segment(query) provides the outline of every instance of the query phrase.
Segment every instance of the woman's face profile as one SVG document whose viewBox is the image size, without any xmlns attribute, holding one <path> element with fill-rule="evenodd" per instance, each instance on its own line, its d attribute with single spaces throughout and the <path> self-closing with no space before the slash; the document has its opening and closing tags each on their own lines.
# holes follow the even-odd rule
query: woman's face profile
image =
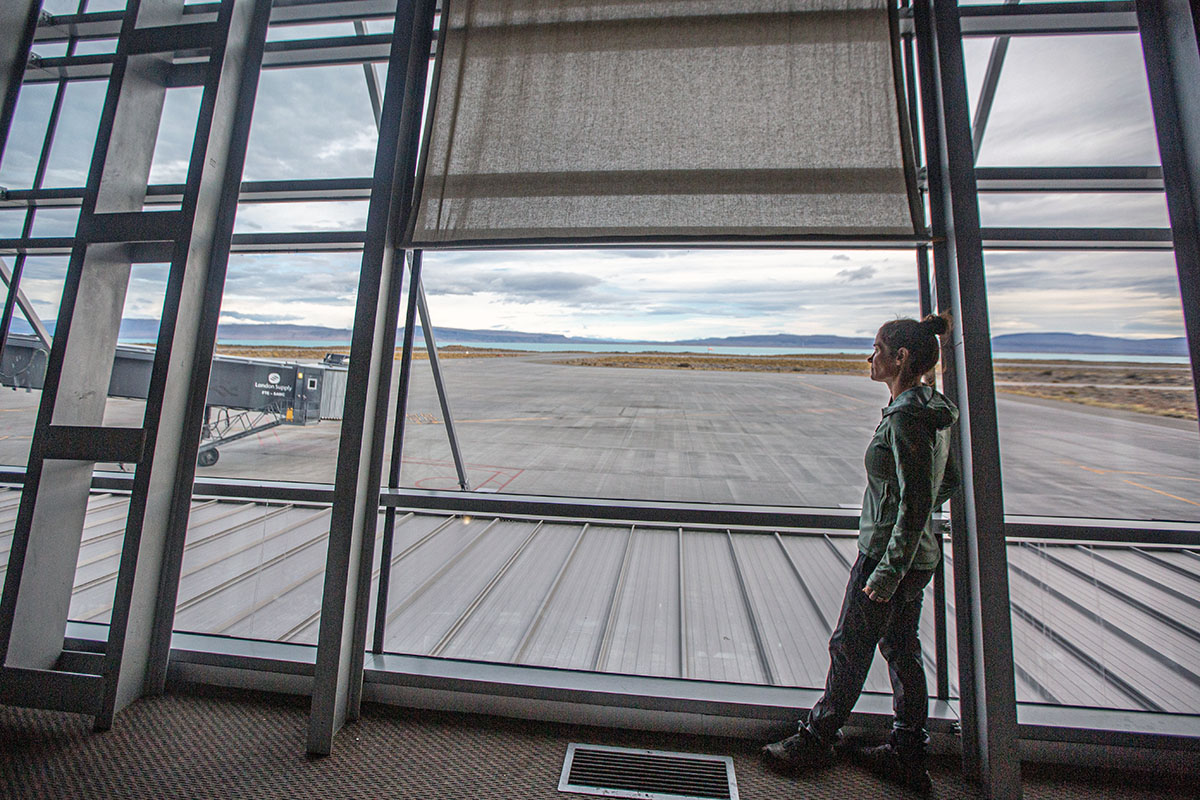
<svg viewBox="0 0 1200 800">
<path fill-rule="evenodd" d="M 873 381 L 885 382 L 897 375 L 900 369 L 900 361 L 883 342 L 877 333 L 873 345 L 873 352 L 867 359 L 870 364 L 870 376 Z"/>
</svg>

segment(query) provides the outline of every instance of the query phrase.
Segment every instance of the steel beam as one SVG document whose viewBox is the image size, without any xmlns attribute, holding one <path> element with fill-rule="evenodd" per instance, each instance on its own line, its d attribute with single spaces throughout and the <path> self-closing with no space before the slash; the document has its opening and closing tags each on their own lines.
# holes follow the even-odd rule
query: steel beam
<svg viewBox="0 0 1200 800">
<path fill-rule="evenodd" d="M 976 167 L 976 181 L 980 193 L 1029 193 L 1162 192 L 1164 188 L 1162 169 L 1156 166 L 1105 166 L 1101 167 Z M 369 178 L 333 178 L 278 181 L 250 181 L 242 183 L 238 202 L 279 202 L 368 200 L 372 184 Z M 61 188 L 9 189 L 0 194 L 0 208 L 80 207 L 84 192 L 83 187 Z M 180 184 L 158 184 L 148 188 L 147 204 L 177 205 L 181 202 L 184 186 Z"/>
<path fill-rule="evenodd" d="M 271 10 L 271 0 L 235 0 L 223 7 L 216 23 L 222 26 L 211 52 L 188 171 L 189 180 L 181 197 L 181 212 L 191 217 L 191 236 L 176 243 L 146 414 L 149 425 L 157 415 L 158 447 L 164 450 L 147 490 L 153 501 L 148 518 L 152 533 L 163 538 L 159 584 L 152 610 L 139 623 L 150 628 L 148 656 L 141 691 L 161 693 L 165 685 L 180 573 L 192 499 L 198 453 L 238 199 Z"/>
<path fill-rule="evenodd" d="M 1020 192 L 1027 193 L 1050 192 L 1074 193 L 1085 192 L 1160 192 L 1164 190 L 1162 168 L 1153 166 L 1133 167 L 1106 166 L 1102 167 L 976 167 L 977 188 L 981 192 Z"/>
<path fill-rule="evenodd" d="M 0 157 L 4 154 L 10 128 L 26 65 L 36 30 L 41 0 L 6 0 L 0 7 L 0 31 L 4 31 L 4 35 L 0 35 Z"/>
<path fill-rule="evenodd" d="M 419 280 L 414 283 L 427 353 L 443 417 L 444 426 L 446 430 L 460 488 L 464 491 L 469 491 L 469 485 L 459 447 L 447 394 L 438 357 L 434 331 L 425 296 L 423 285 Z"/>
<path fill-rule="evenodd" d="M 0 608 L 0 660 L 5 668 L 52 669 L 61 650 L 93 464 L 83 461 L 63 461 L 44 458 L 41 453 L 51 423 L 93 426 L 102 424 L 106 393 L 95 388 L 107 386 L 131 266 L 118 245 L 75 246 L 65 281 L 28 466 Z M 138 209 L 148 175 L 165 91 L 158 63 L 147 57 L 123 61 L 109 86 L 99 125 L 82 215 L 96 211 L 127 211 Z M 163 3 L 140 3 L 134 1 L 123 22 L 123 30 L 131 30 L 139 16 L 149 21 L 170 22 L 171 8 Z M 87 298 L 77 319 L 74 311 L 79 297 Z M 120 647 L 108 654 L 119 664 Z"/>
<path fill-rule="evenodd" d="M 411 209 L 418 143 L 436 0 L 399 0 L 384 95 L 382 120 L 358 291 L 345 410 L 338 455 L 335 489 L 307 746 L 311 754 L 330 754 L 335 734 L 347 719 L 357 718 L 360 702 L 370 584 L 392 361 L 404 260 L 396 257 L 398 240 Z"/>
<path fill-rule="evenodd" d="M 1162 165 L 1194 385 L 1200 408 L 1200 43 L 1200 10 L 1186 0 L 1137 0 L 1137 12 Z"/>
<path fill-rule="evenodd" d="M 986 249 L 1038 250 L 1170 250 L 1172 246 L 1172 231 L 1166 228 L 1060 228 L 1044 227 L 1006 228 L 990 227 L 982 229 L 983 244 Z"/>
<path fill-rule="evenodd" d="M 1133 2 L 1078 2 L 1023 4 L 1018 7 L 1003 5 L 965 6 L 960 10 L 961 28 L 963 36 L 998 36 L 1055 35 L 1106 33 L 1135 33 L 1138 28 Z"/>
<path fill-rule="evenodd" d="M 922 72 L 929 77 L 925 102 L 935 125 L 928 133 L 930 172 L 936 159 L 939 200 L 936 209 L 945 247 L 935 247 L 935 268 L 938 274 L 939 304 L 953 311 L 952 349 L 955 398 L 961 410 L 958 453 L 964 481 L 962 497 L 952 508 L 955 525 L 955 577 L 959 610 L 960 684 L 963 688 L 964 766 L 969 775 L 980 781 L 988 798 L 1017 798 L 1021 796 L 1012 644 L 999 451 L 982 246 L 958 5 L 948 0 L 922 0 L 915 5 L 915 25 L 921 46 Z"/>
<path fill-rule="evenodd" d="M 183 0 L 133 0 L 125 13 L 57 323 L 14 538 L 14 553 L 0 610 L 0 644 L 5 650 L 5 669 L 52 669 L 57 660 L 94 463 L 115 459 L 136 464 L 105 651 L 100 663 L 100 702 L 76 710 L 94 714 L 97 729 L 111 726 L 115 712 L 154 686 L 155 661 L 165 675 L 177 579 L 190 503 L 201 414 L 194 408 L 196 396 L 203 403 L 241 167 L 271 0 L 235 0 L 221 5 L 217 21 L 191 29 L 175 26 L 183 16 Z M 128 429 L 101 427 L 106 387 L 134 251 L 128 243 L 151 241 L 166 251 L 171 264 L 142 428 Z M 149 215 L 144 210 L 146 187 L 169 70 L 168 58 L 155 50 L 176 48 L 189 39 L 207 48 L 206 75 L 181 210 Z"/>
</svg>

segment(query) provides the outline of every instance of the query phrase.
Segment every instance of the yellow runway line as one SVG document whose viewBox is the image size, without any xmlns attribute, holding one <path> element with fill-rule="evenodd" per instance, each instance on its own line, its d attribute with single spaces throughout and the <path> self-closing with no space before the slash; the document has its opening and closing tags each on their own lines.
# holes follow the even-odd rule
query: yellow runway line
<svg viewBox="0 0 1200 800">
<path fill-rule="evenodd" d="M 1081 469 L 1101 475 L 1115 474 L 1120 475 L 1134 475 L 1148 477 L 1154 477 L 1195 482 L 1200 483 L 1200 478 L 1194 478 L 1185 476 L 1169 475 L 1140 471 L 1118 470 L 1109 470 L 1098 468 L 1089 467 L 1076 463 Z"/>
<path fill-rule="evenodd" d="M 1138 483 L 1127 479 L 1122 479 L 1125 483 L 1157 493 L 1182 502 L 1197 506 L 1200 506 L 1200 502 L 1197 502 L 1180 497 L 1161 490 Z"/>
</svg>

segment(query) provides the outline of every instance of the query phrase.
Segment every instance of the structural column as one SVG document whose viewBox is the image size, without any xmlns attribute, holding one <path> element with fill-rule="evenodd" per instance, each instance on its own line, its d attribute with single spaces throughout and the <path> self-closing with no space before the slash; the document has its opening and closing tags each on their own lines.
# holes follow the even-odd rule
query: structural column
<svg viewBox="0 0 1200 800">
<path fill-rule="evenodd" d="M 1200 11 L 1187 0 L 1138 0 L 1136 8 L 1161 158 L 1194 385 L 1200 408 L 1200 40 Z"/>
<path fill-rule="evenodd" d="M 0 157 L 4 153 L 15 107 L 35 33 L 41 0 L 5 0 L 0 6 L 0 58 Z"/>
<path fill-rule="evenodd" d="M 934 249 L 939 306 L 954 313 L 952 374 L 961 415 L 959 456 L 964 478 L 962 500 L 954 504 L 954 562 L 962 702 L 964 766 L 969 776 L 979 780 L 989 798 L 1019 798 L 1021 793 L 1006 545 L 989 324 L 973 152 L 958 9 L 952 0 L 921 0 L 915 4 L 915 22 L 920 39 L 928 118 L 937 126 L 927 134 L 935 235 L 940 238 Z"/>
<path fill-rule="evenodd" d="M 188 515 L 203 404 L 248 129 L 271 7 L 271 0 L 230 0 L 220 5 L 213 21 L 186 19 L 183 0 L 130 0 L 123 22 L 55 330 L 0 607 L 0 702 L 93 714 L 97 728 L 109 728 L 117 710 L 160 683 L 166 666 L 177 579 Z M 77 654 L 63 662 L 64 633 L 94 466 L 103 461 L 135 465 L 106 646 L 103 655 Z M 125 295 L 134 263 L 170 262 L 142 427 L 121 428 L 102 425 Z M 167 85 L 179 79 L 201 84 L 203 91 L 186 183 L 179 211 L 147 211 L 144 200 Z M 207 62 L 178 69 L 174 56 L 180 51 L 205 54 Z"/>
<path fill-rule="evenodd" d="M 351 346 L 351 359 L 337 464 L 307 749 L 312 754 L 330 754 L 334 736 L 347 719 L 356 719 L 359 711 L 373 553 L 378 511 L 389 392 L 403 271 L 403 253 L 397 251 L 412 204 L 418 140 L 429 60 L 435 0 L 398 0 L 387 74 Z"/>
</svg>

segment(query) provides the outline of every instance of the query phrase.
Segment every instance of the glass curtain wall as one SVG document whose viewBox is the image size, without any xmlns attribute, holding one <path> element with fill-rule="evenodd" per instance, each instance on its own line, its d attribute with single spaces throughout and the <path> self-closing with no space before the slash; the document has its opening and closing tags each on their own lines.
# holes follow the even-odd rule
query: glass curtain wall
<svg viewBox="0 0 1200 800">
<path fill-rule="evenodd" d="M 460 490 L 460 465 L 472 499 L 492 494 L 701 509 L 679 524 L 397 509 L 390 543 L 377 539 L 374 579 L 391 574 L 376 645 L 382 651 L 613 672 L 793 686 L 819 687 L 853 545 L 852 528 L 863 485 L 861 454 L 887 395 L 865 377 L 865 354 L 879 322 L 919 311 L 910 250 L 470 250 L 425 254 L 422 279 L 446 394 L 443 406 L 419 336 L 407 405 L 399 487 L 410 492 Z M 1138 543 L 1047 538 L 1009 543 L 1018 697 L 1035 703 L 1195 713 L 1200 657 L 1195 601 L 1197 550 L 1155 542 L 1140 523 L 1200 523 L 1200 445 L 1171 252 L 1142 243 L 1136 251 L 1055 248 L 989 249 L 987 260 L 1006 511 L 1013 521 L 1128 529 Z M 177 618 L 179 630 L 298 643 L 315 642 L 329 523 L 327 488 L 333 480 L 360 255 L 377 136 L 370 81 L 382 82 L 390 18 L 272 26 L 248 147 L 184 564 Z M 1137 35 L 1017 37 L 1011 43 L 979 154 L 983 225 L 991 229 L 1152 229 L 1166 225 L 1161 188 L 994 191 L 983 179 L 986 169 L 1060 167 L 1155 168 L 1159 165 Z M 103 80 L 71 77 L 25 84 L 1 167 L 0 237 L 8 270 L 21 261 L 23 292 L 40 320 L 52 327 L 105 87 Z M 17 307 L 3 361 L 0 464 L 22 467 L 39 397 L 33 381 L 37 335 Z M 106 618 L 124 514 L 119 489 L 94 496 L 71 616 L 99 623 Z M 166 209 L 177 195 L 195 127 L 198 90 L 169 90 L 152 173 L 152 203 Z M 126 302 L 122 341 L 132 352 L 154 341 L 161 312 L 162 265 L 138 264 Z M 840 525 L 762 527 L 704 520 L 703 511 L 723 506 L 828 512 Z M 46 58 L 111 52 L 112 37 L 38 40 L 34 50 Z M 993 38 L 966 42 L 972 95 L 977 98 Z M 929 668 L 955 658 L 952 626 L 947 661 L 935 652 L 933 600 L 923 622 Z M 0 564 L 8 545 L 17 492 L 0 496 Z M 136 399 L 112 397 L 109 425 L 140 417 Z M 867 689 L 887 691 L 886 675 L 876 667 Z M 86 12 L 120 10 L 119 2 L 92 2 Z M 81 7 L 53 1 L 50 13 L 73 13 Z M 399 360 L 389 402 L 395 411 Z"/>
<path fill-rule="evenodd" d="M 1064 243 L 1052 249 L 993 249 L 986 253 L 1005 504 L 1009 518 L 1084 529 L 1074 540 L 1013 540 L 1008 547 L 1017 700 L 1030 703 L 1188 714 L 1200 712 L 1200 630 L 1194 596 L 1200 576 L 1200 551 L 1136 532 L 1141 522 L 1192 525 L 1200 520 L 1200 438 L 1173 252 L 1145 243 L 1134 249 L 1072 249 Z M 1096 35 L 1016 37 L 1010 41 L 977 161 L 982 177 L 1013 168 L 1088 168 L 1095 178 L 1093 191 L 990 192 L 982 179 L 981 209 L 984 227 L 1026 229 L 1051 241 L 1073 230 L 1165 229 L 1168 225 L 1161 183 L 1150 181 L 1132 191 L 1121 191 L 1120 175 L 1161 173 L 1140 42 L 1136 33 Z M 994 38 L 968 41 L 969 78 L 978 87 Z M 1088 540 L 1088 526 L 1118 529 L 1103 541 Z M 1037 78 L 1039 102 L 1031 102 L 1027 87 Z"/>
<path fill-rule="evenodd" d="M 234 248 L 227 273 L 197 474 L 202 482 L 193 501 L 175 621 L 179 631 L 315 645 L 329 536 L 330 506 L 311 490 L 333 483 L 339 439 L 364 228 L 377 136 L 366 70 L 379 70 L 367 57 L 352 56 L 334 64 L 263 69 L 260 79 L 243 175 L 243 195 L 235 221 Z M 272 25 L 267 41 L 312 49 L 367 32 L 366 23 L 350 21 L 318 25 Z M 268 503 L 249 490 L 244 501 L 206 495 L 208 485 L 230 481 L 307 486 L 288 499 Z M 388 27 L 371 20 L 372 33 Z"/>
</svg>

